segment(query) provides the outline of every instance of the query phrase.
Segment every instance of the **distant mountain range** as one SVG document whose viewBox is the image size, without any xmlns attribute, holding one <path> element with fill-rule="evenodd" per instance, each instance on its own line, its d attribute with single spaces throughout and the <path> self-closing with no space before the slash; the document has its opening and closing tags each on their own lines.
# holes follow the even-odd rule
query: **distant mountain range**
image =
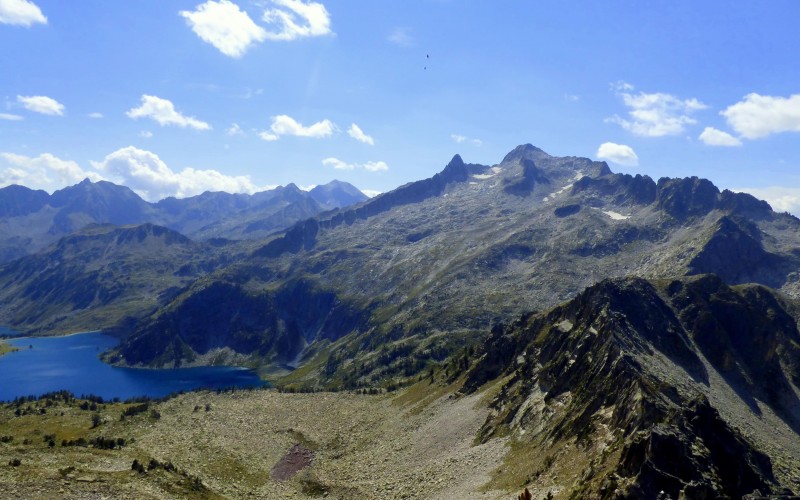
<svg viewBox="0 0 800 500">
<path fill-rule="evenodd" d="M 93 224 L 123 225 L 148 223 L 164 226 L 196 239 L 219 237 L 235 239 L 251 239 L 263 237 L 294 223 L 325 211 L 346 206 L 366 200 L 367 196 L 350 184 L 336 180 L 306 192 L 292 184 L 251 195 L 220 192 L 207 192 L 197 196 L 182 199 L 168 198 L 155 203 L 147 203 L 129 188 L 104 181 L 93 183 L 87 179 L 76 185 L 59 190 L 50 195 L 46 192 L 15 185 L 0 188 L 0 263 L 39 251 L 60 238 Z"/>
<path fill-rule="evenodd" d="M 43 334 L 102 328 L 121 337 L 121 343 L 104 358 L 118 365 L 164 367 L 229 363 L 254 367 L 286 389 L 357 389 L 430 382 L 454 389 L 453 397 L 485 389 L 491 412 L 477 440 L 512 435 L 515 444 L 506 463 L 517 484 L 532 484 L 552 467 L 581 467 L 581 477 L 571 486 L 573 497 L 642 498 L 663 492 L 671 498 L 737 498 L 755 491 L 777 495 L 800 489 L 800 281 L 800 220 L 749 195 L 720 189 L 698 177 L 675 179 L 613 173 L 605 163 L 577 157 L 554 157 L 531 145 L 521 145 L 494 165 L 467 164 L 457 154 L 440 173 L 367 200 L 349 185 L 333 183 L 306 194 L 293 186 L 249 196 L 208 193 L 194 198 L 147 204 L 123 187 L 85 182 L 51 196 L 12 186 L 0 200 L 8 259 L 26 237 L 41 250 L 6 263 L 0 270 L 0 325 Z"/>
</svg>

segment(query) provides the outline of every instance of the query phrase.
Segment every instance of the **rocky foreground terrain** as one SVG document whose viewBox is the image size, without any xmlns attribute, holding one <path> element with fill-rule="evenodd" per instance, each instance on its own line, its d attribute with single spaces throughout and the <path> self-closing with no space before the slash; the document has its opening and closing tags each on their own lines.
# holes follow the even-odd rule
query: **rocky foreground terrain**
<svg viewBox="0 0 800 500">
<path fill-rule="evenodd" d="M 491 481 L 503 469 L 503 458 L 508 450 L 507 438 L 475 446 L 475 434 L 487 416 L 485 393 L 454 399 L 445 391 L 420 388 L 392 395 L 361 395 L 341 393 L 284 394 L 271 390 L 217 394 L 204 392 L 188 394 L 152 406 L 145 412 L 119 421 L 121 413 L 132 405 L 116 404 L 99 405 L 103 423 L 92 430 L 92 412 L 79 409 L 81 402 L 54 402 L 43 416 L 39 413 L 45 402 L 30 403 L 36 414 L 14 416 L 15 408 L 4 408 L 0 414 L 0 429 L 14 441 L 0 444 L 0 496 L 7 498 L 100 498 L 296 498 L 319 497 L 349 499 L 366 498 L 508 498 L 508 492 L 492 488 Z M 285 481 L 272 480 L 271 470 L 296 443 L 314 452 L 311 466 Z M 107 450 L 62 445 L 62 441 L 100 435 L 125 439 L 124 447 Z M 573 478 L 551 479 L 543 488 L 556 492 Z M 145 473 L 132 470 L 134 460 L 144 464 Z M 53 448 L 44 437 L 51 433 L 56 434 Z M 154 408 L 161 417 L 156 419 L 150 414 Z M 160 465 L 147 469 L 154 458 Z M 21 460 L 17 467 L 8 464 L 15 459 Z"/>
</svg>

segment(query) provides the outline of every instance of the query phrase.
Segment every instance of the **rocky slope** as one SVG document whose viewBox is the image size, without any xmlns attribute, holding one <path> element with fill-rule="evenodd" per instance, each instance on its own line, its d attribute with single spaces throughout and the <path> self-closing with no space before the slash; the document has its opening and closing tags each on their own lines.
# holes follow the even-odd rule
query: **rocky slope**
<svg viewBox="0 0 800 500">
<path fill-rule="evenodd" d="M 584 454 L 582 479 L 566 486 L 583 496 L 610 498 L 644 498 L 662 490 L 672 498 L 739 498 L 754 491 L 781 495 L 785 488 L 800 489 L 800 398 L 800 336 L 797 325 L 797 302 L 757 284 L 731 288 L 713 275 L 675 280 L 648 281 L 637 278 L 606 280 L 582 292 L 576 298 L 545 313 L 525 316 L 506 327 L 498 326 L 482 348 L 478 350 L 463 389 L 468 394 L 489 382 L 500 380 L 502 387 L 491 403 L 493 411 L 480 432 L 481 443 L 496 435 L 512 435 L 518 449 L 538 449 L 551 458 L 551 464 L 523 462 L 515 474 L 537 486 L 542 474 L 554 463 L 561 467 L 570 447 L 577 447 Z"/>
<path fill-rule="evenodd" d="M 310 344 L 299 360 L 309 368 L 295 374 L 292 382 L 351 387 L 406 377 L 440 360 L 456 348 L 487 331 L 496 321 L 508 320 L 532 309 L 540 311 L 576 295 L 580 290 L 607 277 L 634 275 L 657 278 L 715 272 L 730 284 L 757 281 L 798 297 L 800 221 L 792 216 L 773 212 L 767 204 L 748 195 L 718 190 L 710 181 L 694 178 L 660 180 L 612 173 L 605 163 L 572 157 L 554 157 L 530 145 L 517 147 L 495 166 L 467 164 L 457 155 L 442 172 L 429 179 L 411 183 L 356 206 L 299 222 L 282 234 L 265 241 L 250 256 L 212 274 L 206 279 L 236 284 L 248 294 L 276 293 L 302 279 L 361 313 L 356 327 L 325 335 L 333 343 Z M 160 344 L 151 337 L 161 332 L 152 321 L 143 323 L 129 342 Z M 163 312 L 180 318 L 192 313 L 184 297 Z M 313 330 L 298 331 L 295 346 L 317 337 Z M 188 343 L 191 357 L 204 354 L 205 345 Z M 268 337 L 280 334 L 268 327 L 252 333 Z M 195 339 L 213 333 L 199 324 Z M 122 345 L 118 354 L 126 358 L 130 343 Z M 302 318 L 302 324 L 317 325 L 315 318 Z"/>
</svg>

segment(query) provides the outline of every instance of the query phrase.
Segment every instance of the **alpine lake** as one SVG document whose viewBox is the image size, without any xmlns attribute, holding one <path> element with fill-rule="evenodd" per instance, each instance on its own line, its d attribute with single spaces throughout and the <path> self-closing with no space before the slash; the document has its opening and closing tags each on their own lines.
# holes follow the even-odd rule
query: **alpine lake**
<svg viewBox="0 0 800 500">
<path fill-rule="evenodd" d="M 122 368 L 109 365 L 100 360 L 99 355 L 117 344 L 118 339 L 100 332 L 89 332 L 58 337 L 20 337 L 6 338 L 4 342 L 17 349 L 0 356 L 0 401 L 11 401 L 18 397 L 37 396 L 50 392 L 66 390 L 77 396 L 84 395 L 99 396 L 106 400 L 120 399 L 124 400 L 142 397 L 159 398 L 178 392 L 205 389 L 250 388 L 266 386 L 267 382 L 261 380 L 255 371 L 242 368 L 221 366 L 167 369 Z M 10 331 L 4 330 L 1 334 L 10 335 Z"/>
</svg>

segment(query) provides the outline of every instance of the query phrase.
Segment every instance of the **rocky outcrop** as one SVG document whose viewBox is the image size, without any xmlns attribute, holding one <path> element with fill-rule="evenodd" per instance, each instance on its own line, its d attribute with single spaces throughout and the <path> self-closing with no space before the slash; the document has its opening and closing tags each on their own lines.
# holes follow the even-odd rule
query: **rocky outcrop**
<svg viewBox="0 0 800 500">
<path fill-rule="evenodd" d="M 719 191 L 717 187 L 707 179 L 701 179 L 693 176 L 688 178 L 660 178 L 657 184 L 656 199 L 657 207 L 678 220 L 684 220 L 691 217 L 696 217 L 705 215 L 715 208 Z"/>
<path fill-rule="evenodd" d="M 576 181 L 572 189 L 573 194 L 584 193 L 591 194 L 599 198 L 609 199 L 614 205 L 626 205 L 630 204 L 643 205 L 648 205 L 656 201 L 656 184 L 649 176 L 621 174 L 611 174 L 595 178 L 587 176 Z"/>
<path fill-rule="evenodd" d="M 798 268 L 795 264 L 793 267 L 789 257 L 784 257 L 765 251 L 761 241 L 761 233 L 756 225 L 739 216 L 723 216 L 716 223 L 710 236 L 700 251 L 694 256 L 689 264 L 689 274 L 698 274 L 715 273 L 728 283 L 735 284 L 753 282 L 761 283 L 774 287 L 779 287 L 785 282 L 788 273 Z"/>
<path fill-rule="evenodd" d="M 521 178 L 515 179 L 510 179 L 504 188 L 504 191 L 509 194 L 522 197 L 529 196 L 533 191 L 537 183 L 549 183 L 547 177 L 540 171 L 532 160 L 523 157 L 519 161 L 522 168 L 522 173 Z"/>
<path fill-rule="evenodd" d="M 508 326 L 496 326 L 467 376 L 462 390 L 471 393 L 490 381 L 506 378 L 492 404 L 493 412 L 478 436 L 483 441 L 508 431 L 549 444 L 576 439 L 579 443 L 599 439 L 597 431 L 601 425 L 620 438 L 605 445 L 621 450 L 615 462 L 607 462 L 609 453 L 593 458 L 597 470 L 607 470 L 606 475 L 579 485 L 580 495 L 620 498 L 649 498 L 661 491 L 673 498 L 739 498 L 754 491 L 780 492 L 769 458 L 723 419 L 704 394 L 711 389 L 706 363 L 722 374 L 741 399 L 757 412 L 756 400 L 767 405 L 796 429 L 796 415 L 800 340 L 795 319 L 788 312 L 793 306 L 765 287 L 730 288 L 714 275 L 654 282 L 633 278 L 603 281 L 549 312 L 524 316 Z M 673 381 L 684 377 L 688 381 L 679 387 Z"/>
</svg>

